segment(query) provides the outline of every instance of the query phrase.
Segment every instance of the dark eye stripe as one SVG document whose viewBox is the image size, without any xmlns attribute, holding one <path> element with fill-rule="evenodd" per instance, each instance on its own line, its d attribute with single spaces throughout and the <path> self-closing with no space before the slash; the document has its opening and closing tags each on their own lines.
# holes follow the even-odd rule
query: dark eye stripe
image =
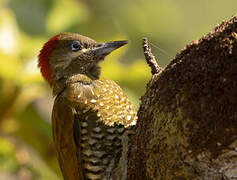
<svg viewBox="0 0 237 180">
<path fill-rule="evenodd" d="M 73 51 L 75 52 L 82 49 L 81 43 L 78 41 L 73 41 L 71 45 L 72 52 Z"/>
</svg>

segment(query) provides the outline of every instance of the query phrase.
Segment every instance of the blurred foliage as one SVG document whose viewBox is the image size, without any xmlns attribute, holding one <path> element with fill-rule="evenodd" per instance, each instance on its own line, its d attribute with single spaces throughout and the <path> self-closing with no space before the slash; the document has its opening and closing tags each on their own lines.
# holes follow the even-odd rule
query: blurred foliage
<svg viewBox="0 0 237 180">
<path fill-rule="evenodd" d="M 62 31 L 76 32 L 93 38 L 100 42 L 105 41 L 124 39 L 130 39 L 129 45 L 120 49 L 108 56 L 102 64 L 102 75 L 114 80 L 123 87 L 136 107 L 139 108 L 139 99 L 145 91 L 146 84 L 150 77 L 150 71 L 144 60 L 141 45 L 141 37 L 146 36 L 150 39 L 153 51 L 162 67 L 166 66 L 174 55 L 188 43 L 192 40 L 198 39 L 218 23 L 236 14 L 237 0 L 224 1 L 220 0 L 210 1 L 202 0 L 196 1 L 178 0 L 135 0 L 131 1 L 127 0 L 54 0 L 0 0 L 0 179 L 30 179 L 61 179 L 61 174 L 56 159 L 53 147 L 50 120 L 53 99 L 48 85 L 43 80 L 37 67 L 37 55 L 44 42 L 51 36 Z"/>
</svg>

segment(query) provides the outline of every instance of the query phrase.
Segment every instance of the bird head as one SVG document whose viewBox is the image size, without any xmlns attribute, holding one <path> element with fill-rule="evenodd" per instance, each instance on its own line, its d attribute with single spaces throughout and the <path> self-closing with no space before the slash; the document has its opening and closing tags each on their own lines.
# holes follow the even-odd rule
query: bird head
<svg viewBox="0 0 237 180">
<path fill-rule="evenodd" d="M 73 75 L 78 74 L 83 74 L 87 76 L 92 79 L 98 79 L 100 75 L 100 68 L 97 64 L 100 62 L 109 54 L 114 50 L 128 43 L 127 41 L 117 41 L 102 43 L 98 43 L 94 40 L 84 36 L 74 33 L 61 33 L 54 36 L 45 43 L 39 54 L 38 59 L 38 67 L 40 68 L 42 75 L 49 83 L 51 85 L 56 82 L 63 78 L 67 78 Z"/>
</svg>

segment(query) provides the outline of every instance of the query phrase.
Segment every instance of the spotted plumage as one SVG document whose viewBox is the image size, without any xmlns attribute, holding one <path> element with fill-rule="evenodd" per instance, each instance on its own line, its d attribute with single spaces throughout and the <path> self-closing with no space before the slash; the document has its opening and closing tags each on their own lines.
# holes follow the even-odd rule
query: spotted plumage
<svg viewBox="0 0 237 180">
<path fill-rule="evenodd" d="M 67 89 L 60 95 L 67 97 L 71 105 L 75 110 L 77 115 L 78 121 L 75 135 L 80 134 L 80 138 L 76 137 L 77 144 L 80 146 L 80 158 L 82 161 L 82 167 L 84 175 L 88 179 L 108 179 L 112 177 L 113 173 L 116 173 L 116 168 L 118 167 L 123 148 L 122 141 L 123 135 L 126 129 L 127 128 L 136 124 L 136 111 L 122 90 L 114 81 L 103 78 L 91 81 L 84 75 L 76 75 L 71 79 L 69 78 L 67 82 Z"/>
<path fill-rule="evenodd" d="M 126 179 L 126 159 L 129 140 L 129 135 L 131 131 L 131 127 L 135 127 L 137 119 L 136 111 L 120 87 L 114 81 L 100 77 L 100 68 L 98 65 L 109 53 L 127 43 L 126 41 L 120 41 L 105 43 L 99 43 L 87 37 L 71 33 L 62 33 L 53 37 L 45 44 L 40 53 L 39 58 L 39 64 L 42 74 L 52 87 L 54 96 L 56 96 L 53 109 L 52 115 L 53 137 L 58 159 L 65 180 L 89 179 L 92 180 L 115 180 Z"/>
<path fill-rule="evenodd" d="M 97 112 L 97 115 L 105 125 L 112 126 L 116 124 L 120 124 L 126 127 L 136 124 L 136 111 L 127 97 L 119 86 L 113 81 L 105 78 L 100 78 L 102 79 L 95 80 L 90 83 L 82 84 L 84 83 L 70 83 L 68 87 L 67 94 L 74 106 L 77 106 L 81 113 L 84 113 L 90 110 Z M 78 75 L 74 77 L 83 78 L 83 75 Z"/>
</svg>

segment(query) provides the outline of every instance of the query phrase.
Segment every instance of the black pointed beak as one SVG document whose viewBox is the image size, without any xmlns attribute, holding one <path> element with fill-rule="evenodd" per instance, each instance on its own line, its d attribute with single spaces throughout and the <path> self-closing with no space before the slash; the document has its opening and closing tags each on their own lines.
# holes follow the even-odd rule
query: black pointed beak
<svg viewBox="0 0 237 180">
<path fill-rule="evenodd" d="M 98 58 L 102 58 L 106 56 L 112 52 L 113 51 L 129 43 L 127 42 L 129 41 L 111 41 L 113 42 L 99 43 L 98 42 L 97 47 L 93 49 L 95 57 Z"/>
</svg>

